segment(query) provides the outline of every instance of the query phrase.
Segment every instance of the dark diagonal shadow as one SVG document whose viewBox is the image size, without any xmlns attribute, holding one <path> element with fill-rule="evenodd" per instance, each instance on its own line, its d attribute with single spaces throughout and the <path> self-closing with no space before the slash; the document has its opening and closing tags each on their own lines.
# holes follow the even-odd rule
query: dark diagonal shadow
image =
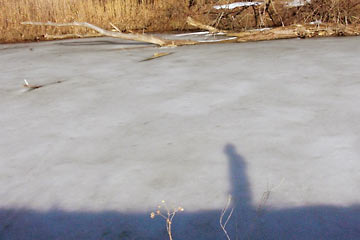
<svg viewBox="0 0 360 240">
<path fill-rule="evenodd" d="M 360 205 L 346 207 L 318 205 L 278 209 L 267 209 L 263 215 L 258 215 L 252 199 L 251 186 L 248 180 L 246 162 L 234 145 L 226 144 L 223 148 L 226 160 L 224 164 L 229 165 L 229 180 L 231 184 L 229 192 L 233 197 L 233 201 L 230 207 L 235 209 L 227 227 L 231 240 L 254 239 L 277 240 L 281 239 L 298 240 L 355 240 L 360 239 Z M 107 211 L 94 212 L 88 211 L 65 211 L 61 209 L 54 209 L 44 212 L 30 209 L 4 208 L 0 210 L 0 240 L 49 240 L 53 239 L 62 240 L 135 240 L 163 240 L 168 239 L 163 219 L 150 219 L 149 212 L 129 212 Z M 219 225 L 220 208 L 206 211 L 184 212 L 177 215 L 173 223 L 173 240 L 221 240 L 226 239 Z"/>
<path fill-rule="evenodd" d="M 94 40 L 90 41 L 70 41 L 55 43 L 55 44 L 63 46 L 90 46 L 109 45 L 135 45 L 133 46 L 140 45 L 149 45 L 149 43 L 132 41 L 123 41 L 123 42 L 107 40 Z"/>
</svg>

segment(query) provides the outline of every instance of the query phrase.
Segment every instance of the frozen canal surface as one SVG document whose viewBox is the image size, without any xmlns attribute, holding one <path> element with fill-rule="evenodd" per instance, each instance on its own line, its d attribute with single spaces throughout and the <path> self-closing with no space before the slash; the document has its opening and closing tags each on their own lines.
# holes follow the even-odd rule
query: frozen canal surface
<svg viewBox="0 0 360 240">
<path fill-rule="evenodd" d="M 206 45 L 161 49 L 145 44 L 106 38 L 72 40 L 0 46 L 0 240 L 35 240 L 167 239 L 164 220 L 159 217 L 151 220 L 150 212 L 155 210 L 163 199 L 170 208 L 181 206 L 186 210 L 175 215 L 172 228 L 174 240 L 211 240 L 226 239 L 218 223 L 221 209 L 225 206 L 229 193 L 233 196 L 234 211 L 227 227 L 231 239 L 290 239 L 294 240 L 343 239 L 360 239 L 360 37 L 305 40 L 288 40 L 238 44 Z M 140 62 L 157 52 L 173 52 L 173 54 L 149 61 Z M 23 79 L 34 85 L 44 84 L 46 86 L 30 91 L 24 91 Z"/>
</svg>

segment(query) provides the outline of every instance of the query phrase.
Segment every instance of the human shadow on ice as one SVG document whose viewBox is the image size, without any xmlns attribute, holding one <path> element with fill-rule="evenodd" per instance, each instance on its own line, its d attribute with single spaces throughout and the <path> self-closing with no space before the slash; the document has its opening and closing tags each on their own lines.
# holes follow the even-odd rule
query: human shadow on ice
<svg viewBox="0 0 360 240">
<path fill-rule="evenodd" d="M 261 215 L 252 200 L 251 185 L 248 180 L 246 161 L 238 152 L 235 146 L 231 144 L 226 144 L 223 149 L 229 168 L 229 179 L 231 186 L 229 192 L 233 197 L 232 205 L 228 208 L 235 208 L 227 227 L 231 239 L 281 239 L 304 240 L 334 239 L 339 240 L 360 239 L 360 205 L 345 207 L 325 205 L 318 205 L 279 209 L 265 208 Z M 120 239 L 124 240 L 131 239 L 168 239 L 163 219 L 159 218 L 151 219 L 148 212 L 139 211 L 135 212 L 102 211 L 98 212 L 84 211 L 67 211 L 56 209 L 44 212 L 28 209 L 0 209 L 0 239 L 7 240 L 26 240 L 31 239 L 44 240 L 57 239 L 61 240 L 82 239 L 90 240 L 111 239 Z M 215 209 L 206 211 L 184 212 L 178 214 L 174 219 L 173 226 L 173 239 L 184 240 L 217 240 L 226 239 L 224 234 L 219 225 L 219 220 L 221 209 Z"/>
</svg>

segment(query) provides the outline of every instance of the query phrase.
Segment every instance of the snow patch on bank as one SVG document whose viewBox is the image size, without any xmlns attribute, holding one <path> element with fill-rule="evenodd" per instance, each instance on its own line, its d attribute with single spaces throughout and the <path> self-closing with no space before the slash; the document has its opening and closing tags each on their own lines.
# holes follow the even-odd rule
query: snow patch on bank
<svg viewBox="0 0 360 240">
<path fill-rule="evenodd" d="M 287 6 L 290 7 L 297 7 L 304 6 L 306 4 L 311 3 L 311 0 L 294 0 L 291 2 L 287 3 Z"/>
<path fill-rule="evenodd" d="M 214 6 L 213 8 L 218 10 L 223 9 L 233 9 L 239 7 L 245 7 L 254 6 L 262 4 L 262 2 L 235 2 L 235 3 L 220 5 Z"/>
<path fill-rule="evenodd" d="M 217 5 L 212 8 L 219 10 L 224 9 L 230 9 L 228 10 L 234 9 L 240 7 L 245 7 L 261 5 L 264 2 L 236 2 L 234 3 L 221 5 Z M 307 4 L 311 3 L 311 0 L 294 0 L 285 4 L 287 5 L 285 6 L 292 7 L 298 7 L 303 6 Z"/>
<path fill-rule="evenodd" d="M 174 35 L 180 37 L 184 36 L 199 35 L 208 35 L 209 33 L 209 31 L 204 31 L 206 32 L 200 32 L 186 33 Z"/>
</svg>

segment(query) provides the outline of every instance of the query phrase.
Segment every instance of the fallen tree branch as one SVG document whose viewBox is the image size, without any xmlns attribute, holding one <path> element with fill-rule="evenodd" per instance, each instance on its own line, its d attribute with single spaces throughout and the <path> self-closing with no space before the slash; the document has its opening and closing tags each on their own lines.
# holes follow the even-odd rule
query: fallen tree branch
<svg viewBox="0 0 360 240">
<path fill-rule="evenodd" d="M 237 37 L 237 42 L 261 41 L 270 40 L 296 38 L 300 37 L 301 38 L 324 37 L 339 36 L 355 36 L 360 35 L 360 26 L 343 26 L 333 25 L 327 24 L 329 25 L 318 26 L 320 25 L 296 25 L 285 27 L 280 27 L 267 30 L 263 31 L 256 31 L 248 32 L 250 31 L 235 33 L 228 33 L 227 36 Z"/>
<path fill-rule="evenodd" d="M 194 26 L 200 29 L 207 30 L 211 33 L 224 33 L 227 31 L 223 31 L 211 26 L 203 24 L 195 20 L 189 16 L 187 19 L 187 23 L 192 26 Z"/>
<path fill-rule="evenodd" d="M 131 40 L 150 43 L 155 44 L 161 46 L 173 46 L 190 45 L 194 45 L 199 43 L 195 41 L 185 40 L 170 40 L 157 37 L 151 35 L 143 34 L 130 33 L 114 32 L 106 30 L 92 24 L 85 22 L 60 23 L 48 22 L 34 22 L 30 21 L 28 22 L 23 22 L 20 24 L 27 25 L 50 26 L 60 27 L 75 26 L 79 26 L 88 28 L 92 29 L 105 36 L 124 39 L 127 40 Z"/>
<path fill-rule="evenodd" d="M 57 39 L 74 38 L 83 38 L 96 37 L 100 37 L 105 35 L 99 34 L 83 34 L 85 35 L 79 34 L 70 34 L 56 35 L 52 35 L 46 34 L 43 36 L 47 39 Z"/>
<path fill-rule="evenodd" d="M 226 36 L 231 37 L 236 37 L 238 42 L 262 41 L 267 40 L 285 39 L 294 38 L 306 38 L 319 37 L 342 36 L 355 36 L 360 35 L 360 25 L 346 25 L 348 26 L 333 24 L 313 25 L 309 24 L 305 25 L 295 25 L 283 27 L 279 27 L 271 29 L 261 30 L 252 30 L 241 32 L 233 32 L 223 31 L 201 23 L 196 21 L 188 16 L 187 23 L 198 28 L 207 30 L 214 33 L 225 33 Z"/>
<path fill-rule="evenodd" d="M 224 31 L 215 28 L 198 22 L 188 16 L 187 23 L 189 24 L 213 33 L 222 33 L 231 38 L 218 40 L 195 41 L 187 40 L 169 40 L 145 34 L 127 33 L 109 31 L 88 23 L 84 22 L 61 23 L 45 22 L 22 22 L 22 24 L 27 25 L 54 26 L 58 27 L 67 26 L 77 26 L 86 27 L 97 31 L 100 35 L 130 40 L 145 42 L 155 44 L 161 46 L 177 46 L 202 44 L 214 42 L 239 42 L 260 41 L 293 38 L 301 37 L 300 38 L 324 37 L 333 36 L 356 36 L 360 35 L 360 25 L 339 25 L 335 24 L 299 25 L 294 25 L 285 27 L 281 27 L 259 31 L 232 32 Z M 83 35 L 74 34 L 73 36 L 83 37 Z M 44 35 L 48 37 L 52 35 Z"/>
</svg>

